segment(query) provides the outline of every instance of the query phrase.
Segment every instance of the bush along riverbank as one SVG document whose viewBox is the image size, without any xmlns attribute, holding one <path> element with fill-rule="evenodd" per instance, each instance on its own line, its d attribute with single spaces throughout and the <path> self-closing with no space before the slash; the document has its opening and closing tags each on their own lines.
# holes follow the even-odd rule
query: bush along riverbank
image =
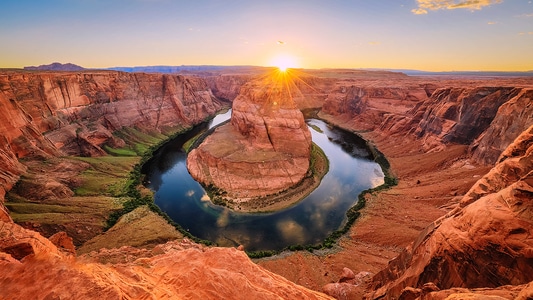
<svg viewBox="0 0 533 300">
<path fill-rule="evenodd" d="M 144 177 L 142 170 L 143 165 L 149 161 L 153 157 L 157 150 L 164 146 L 164 145 L 178 136 L 191 130 L 194 126 L 182 128 L 167 136 L 157 138 L 158 142 L 153 142 L 153 140 L 146 144 L 144 148 L 137 164 L 135 164 L 129 175 L 127 182 L 124 187 L 123 196 L 127 198 L 120 209 L 111 212 L 106 222 L 105 231 L 114 226 L 121 217 L 141 206 L 146 206 L 152 211 L 160 216 L 179 231 L 183 236 L 188 238 L 197 243 L 208 245 L 213 245 L 211 241 L 201 239 L 193 235 L 175 222 L 154 203 L 153 193 L 143 186 L 142 181 Z M 206 122 L 213 118 L 210 118 L 203 121 Z M 116 155 L 116 150 L 113 155 Z"/>
</svg>

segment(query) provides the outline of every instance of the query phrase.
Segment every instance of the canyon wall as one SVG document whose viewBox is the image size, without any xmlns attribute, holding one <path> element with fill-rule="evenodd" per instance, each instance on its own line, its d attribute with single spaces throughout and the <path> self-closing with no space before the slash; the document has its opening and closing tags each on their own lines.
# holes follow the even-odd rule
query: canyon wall
<svg viewBox="0 0 533 300">
<path fill-rule="evenodd" d="M 529 88 L 511 87 L 474 87 L 470 88 L 444 88 L 436 90 L 427 101 L 420 103 L 405 116 L 391 116 L 383 122 L 381 129 L 391 133 L 410 132 L 424 141 L 424 151 L 437 151 L 441 149 L 447 144 L 461 144 L 470 146 L 470 154 L 476 162 L 489 165 L 494 164 L 500 153 L 522 132 L 533 124 L 533 108 L 530 104 L 533 94 L 533 90 Z"/>
<path fill-rule="evenodd" d="M 251 80 L 254 76 L 249 74 L 237 75 L 231 75 L 222 74 L 215 76 L 209 76 L 203 77 L 206 82 L 208 86 L 216 97 L 228 101 L 232 101 L 239 95 L 241 87 L 247 82 Z"/>
<path fill-rule="evenodd" d="M 77 73 L 37 72 L 9 72 L 0 74 L 0 172 L 0 199 L 4 198 L 5 192 L 11 188 L 18 178 L 27 169 L 18 159 L 39 158 L 46 158 L 65 155 L 82 156 L 93 156 L 106 155 L 103 146 L 119 147 L 124 146 L 124 141 L 113 133 L 125 127 L 134 127 L 143 132 L 173 132 L 203 121 L 218 111 L 224 105 L 211 92 L 204 80 L 196 77 L 191 77 L 156 74 L 87 71 Z M 3 219 L 7 218 L 2 207 L 0 214 Z"/>
<path fill-rule="evenodd" d="M 530 238 L 533 234 L 533 125 L 518 136 L 501 155 L 493 169 L 476 183 L 462 199 L 457 207 L 425 229 L 411 247 L 389 263 L 388 267 L 373 278 L 375 291 L 372 297 L 383 299 L 397 299 L 403 293 L 406 298 L 408 293 L 414 298 L 433 291 L 454 288 L 495 288 L 507 285 L 523 285 L 533 281 L 533 242 Z"/>
<path fill-rule="evenodd" d="M 484 82 L 478 83 L 468 83 L 461 87 L 439 87 L 439 83 L 430 81 L 430 83 L 410 84 L 392 84 L 388 87 L 378 86 L 371 84 L 348 85 L 343 83 L 329 95 L 324 104 L 321 117 L 333 119 L 337 122 L 348 122 L 361 129 L 378 130 L 386 134 L 396 134 L 413 135 L 423 141 L 424 151 L 439 151 L 449 144 L 469 145 L 469 155 L 478 163 L 489 165 L 494 164 L 502 151 L 522 132 L 533 124 L 533 89 L 529 87 L 517 87 L 506 84 L 502 86 L 483 86 Z"/>
</svg>

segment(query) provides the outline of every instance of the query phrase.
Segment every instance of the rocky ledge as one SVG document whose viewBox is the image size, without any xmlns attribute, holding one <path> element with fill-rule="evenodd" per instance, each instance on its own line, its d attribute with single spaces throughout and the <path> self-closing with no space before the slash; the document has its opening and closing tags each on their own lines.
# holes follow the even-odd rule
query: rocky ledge
<svg viewBox="0 0 533 300">
<path fill-rule="evenodd" d="M 238 203 L 278 193 L 284 191 L 297 184 L 305 177 L 308 171 L 311 147 L 311 135 L 302 115 L 293 102 L 291 94 L 292 83 L 289 74 L 271 73 L 269 75 L 253 80 L 243 87 L 240 94 L 234 101 L 231 122 L 218 128 L 195 149 L 190 152 L 187 161 L 188 170 L 196 180 L 218 192 L 220 196 Z"/>
</svg>

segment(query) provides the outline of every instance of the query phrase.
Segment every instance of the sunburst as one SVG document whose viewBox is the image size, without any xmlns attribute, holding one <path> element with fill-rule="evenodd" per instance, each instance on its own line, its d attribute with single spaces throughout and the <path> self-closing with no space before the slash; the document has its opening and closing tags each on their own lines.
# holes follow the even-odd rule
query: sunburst
<svg viewBox="0 0 533 300">
<path fill-rule="evenodd" d="M 294 68 L 298 67 L 297 59 L 294 57 L 290 55 L 284 54 L 275 57 L 270 61 L 271 65 L 277 67 L 281 72 L 285 72 L 290 68 Z"/>
</svg>

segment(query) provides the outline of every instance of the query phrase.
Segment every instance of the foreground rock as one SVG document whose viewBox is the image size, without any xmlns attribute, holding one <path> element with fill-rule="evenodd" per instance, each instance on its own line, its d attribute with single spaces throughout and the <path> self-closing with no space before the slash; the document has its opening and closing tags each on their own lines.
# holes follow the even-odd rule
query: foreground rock
<svg viewBox="0 0 533 300">
<path fill-rule="evenodd" d="M 15 224 L 0 221 L 0 298 L 7 299 L 178 299 L 331 299 L 326 295 L 303 288 L 278 275 L 268 272 L 251 262 L 244 252 L 233 248 L 206 248 L 185 240 L 181 242 L 171 242 L 158 246 L 152 250 L 139 250 L 129 247 L 112 250 L 103 249 L 78 258 L 58 248 L 52 243 L 35 232 L 26 230 Z"/>
<path fill-rule="evenodd" d="M 281 192 L 299 183 L 308 172 L 311 144 L 311 135 L 302 114 L 296 107 L 292 99 L 290 76 L 285 74 L 271 74 L 247 84 L 233 103 L 231 122 L 218 128 L 202 142 L 200 146 L 190 152 L 187 159 L 187 167 L 193 178 L 205 185 L 217 189 L 220 196 L 240 202 Z"/>
</svg>

